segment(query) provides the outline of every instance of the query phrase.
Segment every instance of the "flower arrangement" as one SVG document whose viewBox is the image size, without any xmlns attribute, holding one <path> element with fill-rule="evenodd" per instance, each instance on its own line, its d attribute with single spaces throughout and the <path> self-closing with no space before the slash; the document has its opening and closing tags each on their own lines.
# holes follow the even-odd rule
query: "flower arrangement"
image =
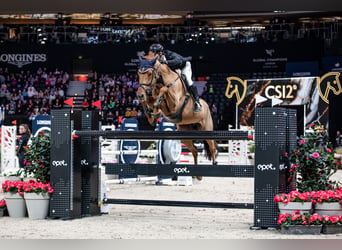
<svg viewBox="0 0 342 250">
<path fill-rule="evenodd" d="M 40 132 L 36 137 L 32 137 L 30 145 L 26 147 L 25 151 L 26 161 L 24 161 L 25 167 L 24 167 L 26 175 L 33 175 L 39 181 L 47 184 L 50 180 L 50 142 L 51 144 L 50 134 L 42 132 Z"/>
<path fill-rule="evenodd" d="M 341 225 L 342 227 L 342 216 L 331 216 L 323 215 L 322 218 L 322 223 L 325 225 Z"/>
<path fill-rule="evenodd" d="M 339 187 L 339 182 L 330 180 L 330 178 L 337 170 L 340 164 L 339 162 L 334 159 L 334 155 L 331 143 L 327 142 L 323 134 L 317 131 L 313 131 L 313 132 L 301 137 L 297 144 L 297 148 L 288 155 L 286 154 L 291 164 L 290 173 L 290 177 L 288 178 L 288 182 L 296 181 L 297 189 L 301 192 L 317 190 L 326 190 Z"/>
<path fill-rule="evenodd" d="M 32 180 L 28 181 L 30 182 L 25 182 L 23 185 L 23 191 L 26 193 L 47 193 L 49 194 L 54 192 L 55 191 L 51 188 L 50 183 L 44 184 L 46 183 L 39 182 Z"/>
<path fill-rule="evenodd" d="M 301 193 L 297 191 L 292 191 L 288 194 L 283 193 L 281 194 L 277 194 L 274 198 L 274 202 L 277 203 L 282 203 L 286 204 L 290 202 L 310 202 L 311 200 L 311 193 L 309 192 Z"/>
<path fill-rule="evenodd" d="M 7 205 L 6 207 L 6 201 L 3 199 L 1 199 L 0 202 L 0 209 L 6 209 Z"/>
<path fill-rule="evenodd" d="M 280 214 L 278 218 L 278 225 L 288 226 L 291 225 L 321 225 L 322 223 L 322 217 L 316 213 L 312 214 L 312 215 L 307 213 L 305 214 L 300 214 L 300 213 L 299 209 L 298 211 L 295 211 L 290 214 L 286 213 L 284 214 Z"/>
<path fill-rule="evenodd" d="M 313 204 L 327 202 L 339 202 L 342 207 L 342 187 L 338 188 L 340 189 L 330 190 L 324 190 L 307 192 L 301 193 L 298 191 L 292 191 L 288 194 L 283 193 L 281 194 L 277 194 L 274 198 L 274 202 L 277 203 L 282 203 L 286 204 L 290 202 L 312 202 Z"/>
<path fill-rule="evenodd" d="M 23 196 L 23 192 L 24 190 L 23 188 L 24 182 L 20 181 L 4 181 L 6 182 L 2 183 L 2 191 L 5 193 L 18 193 Z"/>
<path fill-rule="evenodd" d="M 312 199 L 311 200 L 313 204 L 327 202 L 339 202 L 342 207 L 342 187 L 338 188 L 340 189 L 330 190 L 316 191 L 312 191 L 311 194 Z"/>
</svg>

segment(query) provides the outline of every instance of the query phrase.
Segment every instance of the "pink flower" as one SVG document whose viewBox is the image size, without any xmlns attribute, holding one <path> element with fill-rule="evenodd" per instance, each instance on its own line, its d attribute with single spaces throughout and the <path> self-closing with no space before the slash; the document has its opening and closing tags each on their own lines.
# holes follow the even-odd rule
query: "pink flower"
<svg viewBox="0 0 342 250">
<path fill-rule="evenodd" d="M 326 151 L 330 153 L 332 152 L 330 148 L 327 148 Z"/>
<path fill-rule="evenodd" d="M 316 152 L 312 154 L 312 156 L 315 160 L 316 159 L 320 156 L 319 153 Z"/>
<path fill-rule="evenodd" d="M 299 142 L 302 144 L 306 143 L 305 142 L 305 139 L 303 139 Z"/>
</svg>

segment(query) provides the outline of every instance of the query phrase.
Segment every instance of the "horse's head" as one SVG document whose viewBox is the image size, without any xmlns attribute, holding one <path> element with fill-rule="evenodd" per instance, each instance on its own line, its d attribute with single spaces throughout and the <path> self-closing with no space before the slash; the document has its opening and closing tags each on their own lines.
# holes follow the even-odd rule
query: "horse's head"
<svg viewBox="0 0 342 250">
<path fill-rule="evenodd" d="M 146 101 L 147 97 L 146 95 L 151 96 L 152 92 L 153 84 L 155 84 L 155 78 L 156 80 L 155 74 L 154 65 L 157 59 L 158 58 L 155 58 L 151 60 L 147 59 L 143 59 L 139 56 L 139 63 L 140 61 L 138 72 L 137 72 L 139 80 L 139 87 L 137 91 L 137 96 L 139 100 L 143 102 Z"/>
</svg>

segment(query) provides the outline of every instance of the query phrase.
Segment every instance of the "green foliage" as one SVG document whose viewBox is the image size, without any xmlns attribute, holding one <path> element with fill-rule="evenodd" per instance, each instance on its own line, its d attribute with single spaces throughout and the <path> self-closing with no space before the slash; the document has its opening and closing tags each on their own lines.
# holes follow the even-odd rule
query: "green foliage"
<svg viewBox="0 0 342 250">
<path fill-rule="evenodd" d="M 313 132 L 314 133 L 309 133 L 305 136 L 301 137 L 297 143 L 297 148 L 290 154 L 289 159 L 291 165 L 289 182 L 294 178 L 296 179 L 298 192 L 302 192 L 318 190 L 328 190 L 339 186 L 339 183 L 331 180 L 331 176 L 336 172 L 340 164 L 334 158 L 334 154 L 331 143 L 324 141 L 324 137 L 321 133 Z"/>
<path fill-rule="evenodd" d="M 25 167 L 24 167 L 26 175 L 33 175 L 37 180 L 41 182 L 46 183 L 50 182 L 50 145 L 51 139 L 49 134 L 42 132 L 40 132 L 36 137 L 32 137 L 30 145 L 26 147 L 26 151 L 25 154 L 26 158 Z"/>
</svg>

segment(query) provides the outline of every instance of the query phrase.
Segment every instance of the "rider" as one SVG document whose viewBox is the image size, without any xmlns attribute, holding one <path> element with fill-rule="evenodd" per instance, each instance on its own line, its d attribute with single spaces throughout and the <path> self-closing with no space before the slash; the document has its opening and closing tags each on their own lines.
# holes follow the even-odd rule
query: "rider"
<svg viewBox="0 0 342 250">
<path fill-rule="evenodd" d="M 167 63 L 170 68 L 175 71 L 180 71 L 185 84 L 191 96 L 194 101 L 194 112 L 198 112 L 202 110 L 202 107 L 199 101 L 199 97 L 198 95 L 197 88 L 193 85 L 191 63 L 190 64 L 191 57 L 184 57 L 174 52 L 169 50 L 165 50 L 161 44 L 152 44 L 148 50 L 155 55 L 159 55 L 161 63 Z"/>
</svg>

